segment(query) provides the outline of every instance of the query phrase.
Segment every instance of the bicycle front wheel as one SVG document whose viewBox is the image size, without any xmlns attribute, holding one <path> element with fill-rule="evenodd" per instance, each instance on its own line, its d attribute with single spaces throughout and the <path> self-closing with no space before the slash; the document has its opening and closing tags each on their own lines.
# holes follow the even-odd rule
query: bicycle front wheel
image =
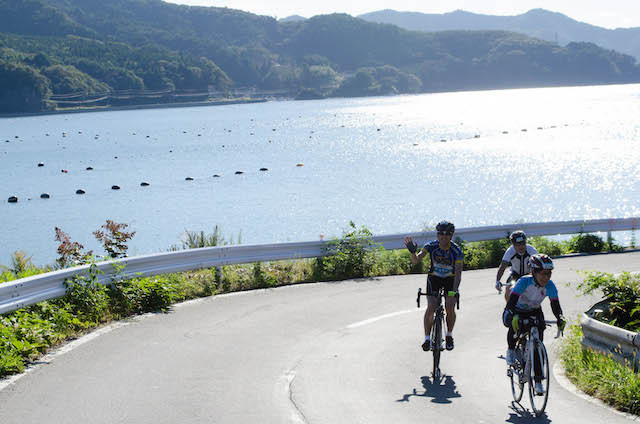
<svg viewBox="0 0 640 424">
<path fill-rule="evenodd" d="M 531 350 L 529 359 L 531 365 L 529 368 L 530 373 L 529 386 L 529 395 L 533 411 L 536 416 L 540 416 L 545 410 L 548 398 L 550 381 L 549 365 L 547 353 L 544 344 L 540 341 L 536 340 Z M 542 393 L 536 391 L 535 385 L 538 380 L 541 384 L 543 389 Z M 540 375 L 536 375 L 536 363 L 540 363 Z"/>
<path fill-rule="evenodd" d="M 432 375 L 434 379 L 440 379 L 440 370 L 439 366 L 440 356 L 442 349 L 442 334 L 443 318 L 440 313 L 436 313 L 433 330 L 432 331 L 432 338 L 433 364 L 433 370 Z"/>
</svg>

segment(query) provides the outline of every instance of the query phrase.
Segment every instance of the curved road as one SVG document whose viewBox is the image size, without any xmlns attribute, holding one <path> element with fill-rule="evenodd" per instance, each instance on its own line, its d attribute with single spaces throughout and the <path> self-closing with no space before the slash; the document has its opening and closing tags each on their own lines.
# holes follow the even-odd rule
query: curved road
<svg viewBox="0 0 640 424">
<path fill-rule="evenodd" d="M 535 420 L 528 411 L 528 398 L 523 398 L 524 409 L 513 403 L 505 370 L 506 330 L 499 321 L 505 300 L 493 288 L 495 269 L 463 272 L 461 308 L 458 317 L 455 350 L 443 354 L 441 367 L 445 376 L 441 383 L 430 380 L 431 356 L 421 351 L 423 307 L 418 311 L 415 304 L 417 288 L 424 284 L 424 275 L 414 275 L 303 285 L 220 296 L 178 305 L 172 312 L 136 318 L 47 361 L 11 383 L 0 381 L 0 423 L 252 423 L 410 423 L 437 422 L 441 424 L 465 422 L 482 423 L 580 423 L 591 422 L 626 423 L 632 420 L 582 398 L 564 388 L 553 378 L 546 415 Z M 566 284 L 580 281 L 579 270 L 597 270 L 614 273 L 640 270 L 640 251 L 631 253 L 557 258 L 553 279 L 558 285 L 565 315 L 575 317 L 598 299 L 579 296 Z M 546 331 L 546 341 L 554 363 L 553 329 Z M 552 316 L 546 300 L 545 313 Z"/>
</svg>

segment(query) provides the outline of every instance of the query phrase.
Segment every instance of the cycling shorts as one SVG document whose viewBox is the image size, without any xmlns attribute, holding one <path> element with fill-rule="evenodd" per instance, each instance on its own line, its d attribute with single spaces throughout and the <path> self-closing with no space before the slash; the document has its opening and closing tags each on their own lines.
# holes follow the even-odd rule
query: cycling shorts
<svg viewBox="0 0 640 424">
<path fill-rule="evenodd" d="M 437 296 L 438 291 L 440 287 L 444 287 L 445 291 L 445 296 L 448 291 L 453 291 L 454 280 L 454 276 L 445 277 L 441 277 L 429 275 L 427 279 L 427 288 L 426 292 L 427 296 Z"/>
</svg>

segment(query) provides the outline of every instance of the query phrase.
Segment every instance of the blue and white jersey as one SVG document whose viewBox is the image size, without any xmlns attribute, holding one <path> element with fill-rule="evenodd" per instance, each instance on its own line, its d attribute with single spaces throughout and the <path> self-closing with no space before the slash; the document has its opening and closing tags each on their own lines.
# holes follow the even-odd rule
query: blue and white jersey
<svg viewBox="0 0 640 424">
<path fill-rule="evenodd" d="M 540 307 L 543 300 L 547 297 L 551 300 L 558 299 L 558 291 L 553 281 L 549 280 L 547 284 L 543 287 L 537 285 L 532 276 L 526 276 L 519 279 L 511 292 L 520 295 L 516 307 L 516 311 L 528 312 Z"/>
<path fill-rule="evenodd" d="M 463 261 L 463 252 L 457 244 L 451 242 L 448 249 L 444 249 L 440 248 L 438 240 L 425 244 L 421 250 L 426 250 L 430 256 L 431 264 L 428 274 L 431 275 L 444 278 L 452 276 L 454 273 L 455 264 Z"/>
</svg>

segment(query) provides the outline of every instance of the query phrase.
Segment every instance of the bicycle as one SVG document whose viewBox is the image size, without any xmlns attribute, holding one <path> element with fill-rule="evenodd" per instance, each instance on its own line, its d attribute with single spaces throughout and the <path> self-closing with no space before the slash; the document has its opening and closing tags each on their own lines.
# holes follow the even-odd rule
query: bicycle
<svg viewBox="0 0 640 424">
<path fill-rule="evenodd" d="M 441 372 L 439 366 L 441 352 L 444 350 L 443 343 L 443 339 L 444 317 L 445 311 L 442 300 L 445 296 L 445 292 L 444 287 L 440 287 L 436 296 L 436 308 L 434 314 L 434 320 L 430 335 L 431 343 L 431 349 L 433 353 L 433 365 L 432 376 L 434 380 L 441 378 Z M 417 306 L 420 307 L 420 300 L 421 296 L 427 296 L 427 293 L 422 293 L 422 288 L 419 287 L 417 297 Z M 457 307 L 459 310 L 459 296 L 457 296 Z"/>
<path fill-rule="evenodd" d="M 515 350 L 515 363 L 508 368 L 507 374 L 510 379 L 513 398 L 516 403 L 520 404 L 523 395 L 525 383 L 529 385 L 529 397 L 532 408 L 536 417 L 540 416 L 545 410 L 548 399 L 550 380 L 549 364 L 547 352 L 544 344 L 539 337 L 538 321 L 536 317 L 529 317 L 521 321 L 522 329 L 514 336 L 518 339 Z M 536 379 L 542 382 L 544 391 L 541 393 L 536 393 L 535 388 Z M 539 361 L 540 365 L 540 375 L 536 377 L 535 364 L 536 357 Z M 549 326 L 553 324 L 557 325 L 557 321 L 545 321 L 545 326 Z M 556 337 L 561 334 L 560 328 Z"/>
</svg>

